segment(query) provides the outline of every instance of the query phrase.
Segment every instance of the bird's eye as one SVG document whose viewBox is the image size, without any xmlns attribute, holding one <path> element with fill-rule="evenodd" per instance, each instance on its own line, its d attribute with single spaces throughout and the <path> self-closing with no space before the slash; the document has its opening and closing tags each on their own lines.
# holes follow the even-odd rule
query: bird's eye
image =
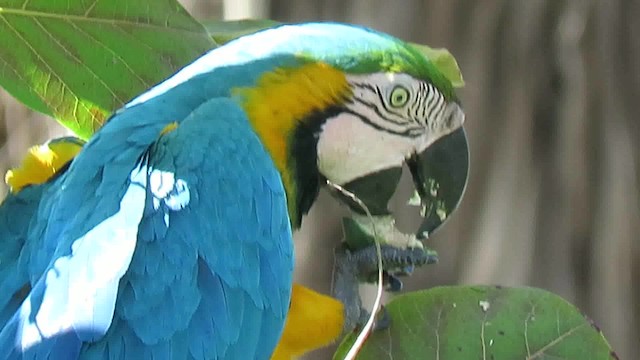
<svg viewBox="0 0 640 360">
<path fill-rule="evenodd" d="M 391 106 L 396 107 L 401 107 L 405 105 L 408 101 L 409 99 L 409 91 L 405 88 L 401 86 L 396 86 L 392 91 L 390 97 L 390 102 Z"/>
</svg>

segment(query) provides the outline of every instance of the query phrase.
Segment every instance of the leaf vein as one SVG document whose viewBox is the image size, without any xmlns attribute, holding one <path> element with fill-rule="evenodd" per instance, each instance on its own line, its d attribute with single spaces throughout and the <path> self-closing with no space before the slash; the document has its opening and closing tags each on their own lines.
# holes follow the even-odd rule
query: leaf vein
<svg viewBox="0 0 640 360">
<path fill-rule="evenodd" d="M 58 19 L 70 21 L 90 22 L 115 25 L 123 25 L 136 27 L 146 27 L 158 31 L 172 31 L 190 34 L 196 34 L 201 35 L 202 30 L 195 28 L 191 29 L 174 27 L 171 28 L 154 23 L 148 18 L 146 23 L 122 18 L 119 19 L 111 18 L 91 17 L 80 15 L 49 13 L 31 10 L 4 7 L 0 9 L 0 14 L 4 13 L 5 14 L 29 17 L 36 18 L 36 17 L 41 18 Z"/>
<path fill-rule="evenodd" d="M 89 15 L 95 7 L 99 0 L 94 0 L 94 1 L 87 9 L 84 14 L 85 17 L 88 17 Z"/>
<path fill-rule="evenodd" d="M 147 43 L 144 41 L 142 41 L 136 37 L 132 34 L 124 30 L 123 28 L 116 24 L 114 24 L 114 29 L 116 29 L 121 33 L 137 42 L 141 45 L 147 48 L 150 52 L 154 53 L 154 54 L 159 52 Z M 159 56 L 160 58 L 165 59 L 172 70 L 176 70 L 177 68 L 170 57 L 167 60 L 165 57 Z"/>
<path fill-rule="evenodd" d="M 533 354 L 526 358 L 528 359 L 528 360 L 537 358 L 538 357 L 544 354 L 544 352 L 548 350 L 563 340 L 567 337 L 570 336 L 576 331 L 585 326 L 585 324 L 581 324 L 579 325 L 574 327 L 568 330 L 558 337 L 541 348 Z"/>
<path fill-rule="evenodd" d="M 485 360 L 487 359 L 486 350 L 485 328 L 487 318 L 487 314 L 485 310 L 484 315 L 484 317 L 481 323 L 481 335 L 482 355 L 482 359 Z"/>
<path fill-rule="evenodd" d="M 10 62 L 5 59 L 1 57 L 0 56 L 0 60 L 5 64 L 5 68 L 9 68 L 15 74 L 18 79 L 26 84 L 28 84 L 28 83 L 27 79 L 23 77 L 20 73 Z M 35 93 L 31 88 L 30 90 Z"/>
<path fill-rule="evenodd" d="M 11 24 L 0 12 L 0 18 L 19 39 L 23 41 L 24 43 L 42 64 L 42 65 L 48 69 L 49 73 L 57 78 L 60 82 L 62 86 L 61 93 L 64 98 L 64 89 L 68 90 L 71 95 L 77 98 L 74 93 L 70 90 L 66 84 L 58 74 L 54 72 L 52 68 L 48 64 L 33 47 L 27 39 L 23 37 L 17 29 L 11 25 Z M 45 103 L 53 108 L 54 112 L 58 110 L 58 106 L 53 104 L 45 98 L 42 98 Z M 96 118 L 87 107 L 85 103 L 80 104 L 85 108 L 92 118 Z M 77 121 L 79 119 L 73 119 Z"/>
<path fill-rule="evenodd" d="M 83 29 L 72 22 L 68 21 L 69 24 L 76 30 L 86 36 L 90 39 L 96 43 L 101 46 L 110 53 L 122 63 L 129 71 L 131 75 L 135 77 L 147 88 L 151 86 L 150 84 L 146 82 L 143 78 L 139 76 L 122 56 L 112 49 L 106 44 L 102 42 L 91 34 L 87 32 Z"/>
<path fill-rule="evenodd" d="M 123 102 L 126 101 L 121 98 L 106 84 L 104 80 L 97 75 L 86 63 L 82 61 L 65 47 L 50 31 L 43 26 L 41 22 L 34 18 L 35 23 L 39 26 L 42 31 L 68 55 L 78 63 L 82 67 L 86 69 L 98 82 L 102 84 L 104 88 L 110 92 L 112 96 L 116 99 L 121 103 L 125 103 Z"/>
</svg>

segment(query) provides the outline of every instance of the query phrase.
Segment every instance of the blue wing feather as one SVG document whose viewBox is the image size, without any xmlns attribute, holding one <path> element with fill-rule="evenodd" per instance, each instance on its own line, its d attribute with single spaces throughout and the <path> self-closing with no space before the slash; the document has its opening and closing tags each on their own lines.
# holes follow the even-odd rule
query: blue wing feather
<svg viewBox="0 0 640 360">
<path fill-rule="evenodd" d="M 17 194 L 8 194 L 0 207 L 0 330 L 14 313 L 23 299 L 15 295 L 23 287 L 28 284 L 28 265 L 21 254 L 27 238 L 27 231 L 31 217 L 37 208 L 41 194 L 43 190 L 40 186 L 26 188 Z"/>
<path fill-rule="evenodd" d="M 23 352 L 26 358 L 68 359 L 77 357 L 83 342 L 92 341 L 103 336 L 111 325 L 111 316 L 115 304 L 119 279 L 126 272 L 135 244 L 138 221 L 135 217 L 137 204 L 144 199 L 144 190 L 146 179 L 146 166 L 131 173 L 130 184 L 120 203 L 121 208 L 132 208 L 131 212 L 119 212 L 106 219 L 88 232 L 77 239 L 62 239 L 55 254 L 64 253 L 54 257 L 25 300 L 0 333 L 0 348 L 8 358 L 13 358 L 16 351 Z M 65 247 L 65 240 L 71 243 Z M 67 247 L 72 251 L 64 252 Z M 138 213 L 142 216 L 142 209 Z"/>
<path fill-rule="evenodd" d="M 155 141 L 162 127 L 153 123 L 158 133 L 146 142 L 131 136 L 126 139 L 128 150 L 114 155 L 111 143 L 118 138 L 108 127 L 119 125 L 117 117 L 87 145 L 63 179 L 65 185 L 51 191 L 59 199 L 41 206 L 36 215 L 40 220 L 50 216 L 48 224 L 37 223 L 30 235 L 41 239 L 43 252 L 33 248 L 28 260 L 33 264 L 29 276 L 38 280 L 28 299 L 0 335 L 0 358 L 12 359 L 26 357 L 106 359 L 135 358 L 190 358 L 267 359 L 281 332 L 289 301 L 293 261 L 291 233 L 282 182 L 269 156 L 250 127 L 240 107 L 229 98 L 209 101 L 182 121 L 178 129 Z M 22 353 L 13 344 L 24 340 L 24 328 L 35 321 L 45 306 L 49 312 L 43 321 L 47 323 L 63 316 L 69 299 L 56 290 L 56 281 L 62 281 L 69 286 L 80 268 L 66 267 L 57 260 L 74 255 L 71 247 L 107 219 L 129 209 L 117 204 L 132 183 L 119 172 L 132 170 L 139 159 L 148 149 L 149 183 L 156 171 L 172 173 L 175 181 L 184 181 L 189 195 L 185 198 L 175 185 L 169 189 L 146 188 L 143 213 L 137 225 L 137 243 L 126 272 L 119 283 L 114 311 L 109 310 L 109 301 L 93 300 L 108 314 L 113 314 L 108 323 L 100 322 L 84 330 L 68 326 L 41 339 L 38 344 Z M 85 313 L 80 320 L 84 322 L 97 314 Z M 54 268 L 62 275 L 51 279 Z"/>
<path fill-rule="evenodd" d="M 40 236 L 32 236 L 32 234 L 43 229 L 40 225 L 45 224 L 48 214 L 43 222 L 40 213 L 48 213 L 51 197 L 64 175 L 60 172 L 57 178 L 41 184 L 28 186 L 15 194 L 8 194 L 0 207 L 0 328 L 1 330 L 18 309 L 28 294 L 29 290 L 38 280 L 44 272 L 56 248 L 44 247 Z"/>
<path fill-rule="evenodd" d="M 161 204 L 157 208 L 149 207 L 140 225 L 138 248 L 158 246 L 164 256 L 154 257 L 160 266 L 158 271 L 174 281 L 166 284 L 146 272 L 146 265 L 134 257 L 129 272 L 123 279 L 120 287 L 133 287 L 138 298 L 130 298 L 131 291 L 123 291 L 120 300 L 123 309 L 137 307 L 137 316 L 147 311 L 147 316 L 128 317 L 128 312 L 116 312 L 119 322 L 131 328 L 136 335 L 146 334 L 143 340 L 147 346 L 141 355 L 160 353 L 166 344 L 161 339 L 173 339 L 184 327 L 177 319 L 157 326 L 159 309 L 151 309 L 134 303 L 155 303 L 155 298 L 165 298 L 162 294 L 150 293 L 146 281 L 157 281 L 152 287 L 157 292 L 163 287 L 180 298 L 190 290 L 196 289 L 198 294 L 189 297 L 198 300 L 195 310 L 180 301 L 159 301 L 165 308 L 162 313 L 179 313 L 182 319 L 191 319 L 186 328 L 189 351 L 194 358 L 268 358 L 279 337 L 288 305 L 293 264 L 291 234 L 282 184 L 270 158 L 249 126 L 240 108 L 229 99 L 217 99 L 208 102 L 184 120 L 176 130 L 162 137 L 153 148 L 151 154 L 151 170 L 172 172 L 175 181 L 182 180 L 186 182 L 191 195 L 189 204 L 183 209 L 172 211 Z M 250 216 L 264 200 L 272 211 L 259 216 Z M 168 214 L 168 225 L 164 238 L 159 227 L 165 226 L 164 217 Z M 264 183 L 271 183 L 274 187 L 265 188 Z M 177 340 L 171 346 L 183 346 Z M 215 114 L 215 120 L 205 120 Z M 208 156 L 199 156 L 208 150 Z M 245 168 L 230 165 L 243 164 Z M 237 149 L 241 142 L 245 148 Z M 197 280 L 193 285 L 194 273 Z"/>
</svg>

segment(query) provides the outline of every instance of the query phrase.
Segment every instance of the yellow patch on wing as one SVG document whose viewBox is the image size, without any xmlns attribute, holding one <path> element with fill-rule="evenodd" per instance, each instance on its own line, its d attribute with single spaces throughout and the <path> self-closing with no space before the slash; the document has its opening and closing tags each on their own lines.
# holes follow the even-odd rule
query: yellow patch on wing
<svg viewBox="0 0 640 360">
<path fill-rule="evenodd" d="M 160 134 L 160 136 L 164 135 L 178 128 L 178 123 L 176 122 L 172 122 L 164 127 L 161 131 Z"/>
<path fill-rule="evenodd" d="M 16 193 L 26 186 L 31 185 L 42 184 L 51 178 L 60 169 L 77 155 L 82 148 L 82 142 L 75 140 L 73 141 L 59 140 L 46 144 L 33 146 L 29 150 L 27 154 L 23 159 L 19 167 L 11 169 L 6 173 L 5 182 L 10 186 L 11 192 Z"/>
<path fill-rule="evenodd" d="M 291 303 L 283 334 L 270 360 L 291 360 L 308 352 L 328 345 L 337 340 L 342 331 L 344 322 L 344 308 L 342 303 L 331 297 L 316 292 L 298 284 L 293 284 Z"/>
<path fill-rule="evenodd" d="M 324 63 L 309 63 L 295 68 L 278 68 L 270 72 L 265 73 L 258 81 L 256 86 L 236 89 L 235 93 L 243 97 L 243 106 L 253 127 L 270 153 L 273 160 L 283 178 L 289 201 L 289 209 L 296 209 L 292 205 L 296 197 L 289 159 L 288 146 L 290 142 L 290 137 L 296 128 L 309 114 L 343 102 L 351 91 L 344 73 Z"/>
</svg>

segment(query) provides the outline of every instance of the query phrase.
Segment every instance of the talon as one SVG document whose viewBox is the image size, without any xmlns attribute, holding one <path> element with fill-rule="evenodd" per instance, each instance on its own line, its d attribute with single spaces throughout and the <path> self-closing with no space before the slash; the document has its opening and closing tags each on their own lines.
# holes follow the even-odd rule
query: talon
<svg viewBox="0 0 640 360">
<path fill-rule="evenodd" d="M 385 280 L 386 290 L 390 292 L 399 292 L 401 291 L 403 287 L 403 283 L 395 274 L 391 274 L 385 271 L 385 275 L 384 280 Z"/>
<path fill-rule="evenodd" d="M 374 325 L 373 331 L 377 331 L 384 330 L 388 329 L 391 325 L 392 321 L 392 319 L 386 307 L 382 306 L 381 309 L 376 318 L 376 321 Z"/>
<path fill-rule="evenodd" d="M 415 269 L 415 266 L 413 265 L 409 265 L 405 267 L 394 273 L 394 275 L 399 276 L 408 276 L 412 274 Z"/>
<path fill-rule="evenodd" d="M 426 249 L 425 251 L 426 257 L 426 262 L 422 265 L 425 265 L 434 264 L 438 262 L 438 255 L 436 251 L 430 249 Z"/>
</svg>

